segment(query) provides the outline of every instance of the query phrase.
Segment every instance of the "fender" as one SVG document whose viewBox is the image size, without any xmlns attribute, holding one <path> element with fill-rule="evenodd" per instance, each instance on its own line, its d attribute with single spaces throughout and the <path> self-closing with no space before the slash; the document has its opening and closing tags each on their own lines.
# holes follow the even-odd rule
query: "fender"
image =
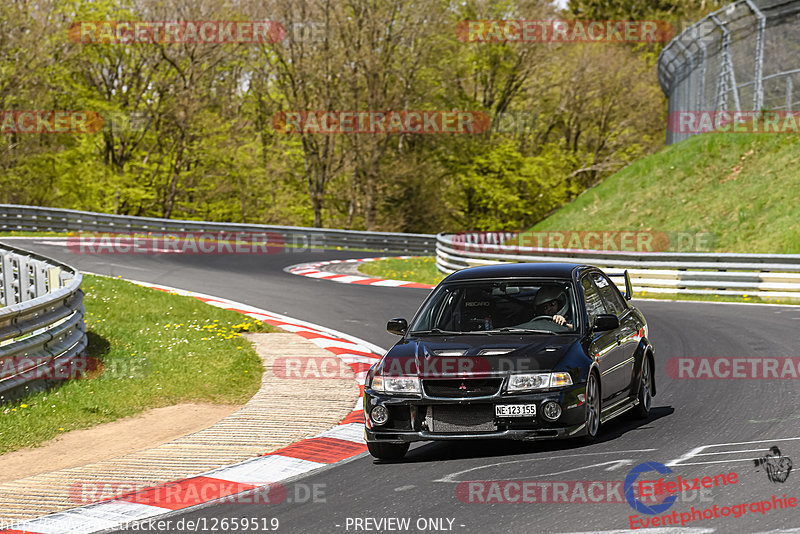
<svg viewBox="0 0 800 534">
<path fill-rule="evenodd" d="M 655 397 L 656 393 L 656 382 L 655 355 L 655 351 L 653 347 L 647 339 L 643 337 L 640 341 L 637 351 L 641 353 L 643 358 L 647 357 L 648 353 L 652 356 L 651 367 L 651 377 L 652 385 L 651 383 L 652 396 Z M 641 378 L 642 365 L 640 365 L 638 375 L 639 378 Z"/>
</svg>

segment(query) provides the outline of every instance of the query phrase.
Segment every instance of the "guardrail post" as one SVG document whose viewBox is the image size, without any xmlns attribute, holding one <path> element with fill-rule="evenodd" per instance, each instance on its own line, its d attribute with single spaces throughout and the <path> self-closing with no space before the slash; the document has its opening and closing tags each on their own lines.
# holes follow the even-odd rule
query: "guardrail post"
<svg viewBox="0 0 800 534">
<path fill-rule="evenodd" d="M 15 279 L 14 273 L 15 269 L 14 260 L 10 254 L 2 254 L 2 273 L 3 293 L 2 306 L 9 306 L 19 302 L 18 293 L 17 294 L 18 288 Z"/>
<path fill-rule="evenodd" d="M 30 264 L 32 269 L 33 279 L 33 285 L 35 297 L 38 297 L 47 294 L 47 282 L 46 273 L 47 265 L 40 261 L 36 260 L 32 260 Z"/>
<path fill-rule="evenodd" d="M 738 86 L 736 82 L 735 71 L 731 57 L 730 46 L 731 42 L 730 35 L 730 31 L 725 23 L 720 20 L 716 15 L 712 15 L 711 20 L 713 20 L 723 32 L 722 53 L 722 59 L 718 81 L 716 109 L 721 110 L 727 110 L 727 93 L 733 92 L 735 111 L 741 111 Z"/>
<path fill-rule="evenodd" d="M 763 104 L 763 67 L 764 45 L 764 35 L 766 27 L 766 18 L 759 8 L 754 4 L 753 0 L 746 0 L 747 4 L 754 13 L 759 19 L 756 44 L 755 78 L 754 103 L 754 107 L 753 111 L 760 111 Z"/>
<path fill-rule="evenodd" d="M 17 260 L 17 281 L 19 292 L 19 302 L 24 301 L 36 297 L 30 294 L 30 278 L 28 257 L 19 256 Z"/>
<path fill-rule="evenodd" d="M 60 278 L 61 269 L 58 267 L 51 267 L 47 269 L 48 287 L 48 292 L 53 292 L 61 287 Z"/>
</svg>

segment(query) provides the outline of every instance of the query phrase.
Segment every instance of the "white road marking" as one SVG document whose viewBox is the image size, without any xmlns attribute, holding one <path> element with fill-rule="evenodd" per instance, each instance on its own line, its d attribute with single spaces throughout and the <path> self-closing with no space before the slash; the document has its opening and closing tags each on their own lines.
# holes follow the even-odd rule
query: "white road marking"
<svg viewBox="0 0 800 534">
<path fill-rule="evenodd" d="M 317 435 L 313 437 L 327 437 L 350 441 L 357 443 L 365 443 L 364 434 L 364 425 L 360 423 L 349 423 L 351 424 L 340 425 Z"/>
<path fill-rule="evenodd" d="M 707 449 L 714 447 L 719 447 L 756 444 L 763 443 L 769 443 L 800 440 L 800 437 L 793 437 L 789 438 L 776 438 L 759 440 L 742 442 L 736 442 L 712 444 L 705 445 L 694 448 L 678 458 L 672 460 L 664 465 L 670 467 L 680 465 L 700 465 L 707 464 L 726 463 L 732 461 L 752 461 L 753 457 L 743 458 L 737 458 L 726 460 L 716 460 L 712 461 L 687 463 L 686 461 L 696 457 L 717 454 L 726 454 L 736 452 L 741 452 L 746 453 L 750 451 L 724 451 L 717 453 L 702 453 Z"/>
<path fill-rule="evenodd" d="M 395 280 L 390 279 L 380 280 L 380 281 L 373 282 L 369 285 L 379 286 L 394 287 L 399 287 L 406 284 L 412 283 L 414 282 Z"/>
<path fill-rule="evenodd" d="M 302 275 L 311 278 L 316 278 L 323 279 L 328 278 L 335 277 L 339 276 L 339 273 L 319 272 L 315 273 L 309 273 Z"/>
<path fill-rule="evenodd" d="M 76 534 L 90 533 L 118 526 L 127 522 L 151 517 L 163 514 L 170 510 L 160 507 L 122 501 L 110 501 L 45 516 L 22 523 L 13 527 L 16 529 L 45 534 Z"/>
<path fill-rule="evenodd" d="M 589 453 L 584 453 L 569 455 L 563 455 L 547 457 L 540 457 L 489 464 L 475 467 L 460 471 L 454 472 L 434 481 L 434 482 L 455 483 L 459 483 L 463 481 L 455 479 L 463 474 L 476 471 L 482 469 L 518 463 L 550 460 L 564 458 L 572 458 L 601 455 L 657 451 L 657 449 L 650 448 L 648 449 L 643 449 L 616 451 Z M 547 476 L 603 465 L 617 463 L 621 461 L 627 461 L 634 462 L 631 460 L 623 459 L 586 466 L 559 472 L 558 473 L 540 474 L 535 475 L 536 477 Z"/>
<path fill-rule="evenodd" d="M 762 448 L 760 449 L 749 449 L 745 450 L 727 451 L 712 452 L 704 453 L 698 453 L 697 456 L 707 456 L 725 454 L 747 453 L 754 452 L 759 452 L 768 451 L 770 448 Z"/>
<path fill-rule="evenodd" d="M 230 467 L 224 467 L 201 475 L 227 481 L 259 486 L 282 480 L 314 470 L 325 465 L 317 462 L 279 455 L 267 455 L 243 462 Z"/>
<path fill-rule="evenodd" d="M 617 469 L 621 467 L 633 464 L 634 461 L 629 459 L 624 459 L 620 460 L 617 460 L 610 463 L 614 464 L 603 470 L 608 471 L 612 471 Z"/>
</svg>

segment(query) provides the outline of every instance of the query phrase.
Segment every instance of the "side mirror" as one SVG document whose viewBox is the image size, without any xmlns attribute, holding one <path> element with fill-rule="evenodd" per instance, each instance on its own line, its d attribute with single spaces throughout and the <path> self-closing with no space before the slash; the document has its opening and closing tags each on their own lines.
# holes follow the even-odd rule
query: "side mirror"
<svg viewBox="0 0 800 534">
<path fill-rule="evenodd" d="M 627 301 L 631 300 L 633 295 L 632 285 L 631 283 L 629 274 L 627 270 L 625 270 L 624 273 L 626 291 L 624 296 Z"/>
<path fill-rule="evenodd" d="M 604 331 L 613 330 L 619 328 L 619 320 L 617 316 L 613 314 L 599 314 L 595 319 L 592 331 Z"/>
<path fill-rule="evenodd" d="M 395 318 L 388 321 L 387 326 L 387 332 L 398 335 L 404 335 L 408 328 L 407 320 L 403 318 Z"/>
</svg>

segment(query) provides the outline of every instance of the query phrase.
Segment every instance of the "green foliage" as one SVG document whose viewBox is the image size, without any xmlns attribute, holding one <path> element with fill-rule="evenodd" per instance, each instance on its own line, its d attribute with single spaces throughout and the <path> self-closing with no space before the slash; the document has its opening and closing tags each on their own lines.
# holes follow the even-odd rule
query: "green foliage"
<svg viewBox="0 0 800 534">
<path fill-rule="evenodd" d="M 144 7 L 135 2 L 27 0 L 0 5 L 0 110 L 91 110 L 104 116 L 103 130 L 84 135 L 0 133 L 0 201 L 145 216 L 423 232 L 469 229 L 519 229 L 530 225 L 620 168 L 662 145 L 665 107 L 654 73 L 656 53 L 652 49 L 607 45 L 562 45 L 534 43 L 467 43 L 458 39 L 456 24 L 467 19 L 541 19 L 559 15 L 552 4 L 538 0 L 491 2 L 472 0 L 454 5 L 434 0 L 403 4 L 382 0 L 368 4 L 277 0 L 268 14 L 260 4 L 231 5 L 212 0 L 187 5 L 169 0 Z M 485 113 L 496 123 L 502 115 L 514 116 L 524 128 L 458 135 L 380 134 L 284 134 L 272 124 L 278 112 L 293 110 L 462 110 Z M 290 34 L 281 42 L 262 45 L 200 43 L 98 44 L 74 42 L 67 30 L 75 20 L 257 20 L 276 17 L 284 21 Z M 627 19 L 639 13 L 640 2 L 610 11 L 591 1 L 570 3 L 570 8 L 592 6 L 599 14 Z M 294 22 L 322 24 L 313 34 L 325 40 L 295 39 Z"/>
<path fill-rule="evenodd" d="M 471 147 L 475 152 L 462 154 L 458 161 L 453 163 L 453 174 L 457 176 L 449 205 L 450 213 L 455 217 L 459 227 L 470 230 L 510 230 L 519 229 L 543 217 L 547 212 L 566 198 L 565 183 L 560 179 L 568 167 L 570 155 L 552 145 L 536 156 L 522 156 L 512 140 L 500 140 L 494 143 L 475 144 Z"/>
</svg>

